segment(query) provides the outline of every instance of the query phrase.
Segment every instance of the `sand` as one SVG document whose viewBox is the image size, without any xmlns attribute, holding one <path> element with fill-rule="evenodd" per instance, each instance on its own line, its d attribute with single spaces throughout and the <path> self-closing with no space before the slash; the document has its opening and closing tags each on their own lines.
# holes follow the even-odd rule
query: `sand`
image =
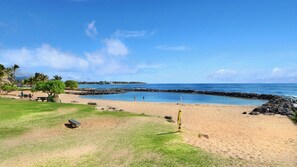
<svg viewBox="0 0 297 167">
<path fill-rule="evenodd" d="M 83 99 L 76 95 L 61 94 L 60 97 L 62 103 L 74 103 L 86 104 L 89 102 L 96 102 L 99 108 L 110 106 L 134 113 L 144 113 L 150 115 L 163 117 L 169 114 L 176 121 L 179 108 L 182 110 L 182 135 L 185 142 L 194 146 L 199 147 L 206 151 L 232 158 L 246 160 L 264 164 L 287 166 L 297 166 L 297 126 L 285 116 L 275 115 L 270 116 L 266 115 L 251 116 L 242 114 L 242 112 L 250 112 L 255 106 L 220 105 L 214 104 L 186 104 L 180 105 L 173 103 L 132 102 L 87 99 Z M 39 92 L 33 96 L 43 96 Z"/>
</svg>

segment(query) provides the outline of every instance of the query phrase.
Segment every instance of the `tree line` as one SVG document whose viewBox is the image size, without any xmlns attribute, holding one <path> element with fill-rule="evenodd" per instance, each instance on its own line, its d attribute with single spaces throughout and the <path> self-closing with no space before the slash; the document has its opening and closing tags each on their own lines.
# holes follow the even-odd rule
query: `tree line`
<svg viewBox="0 0 297 167">
<path fill-rule="evenodd" d="M 101 85 L 108 84 L 147 84 L 144 82 L 140 82 L 134 81 L 130 82 L 124 81 L 89 81 L 91 82 L 86 81 L 77 82 L 80 84 L 97 84 Z"/>
<path fill-rule="evenodd" d="M 44 92 L 48 94 L 48 99 L 51 101 L 59 94 L 63 93 L 65 89 L 77 89 L 78 87 L 78 82 L 73 80 L 68 80 L 64 82 L 62 81 L 62 77 L 58 75 L 53 76 L 50 80 L 49 76 L 41 73 L 36 72 L 34 75 L 28 78 L 18 81 L 16 79 L 16 71 L 20 68 L 19 66 L 15 64 L 14 66 L 8 67 L 3 66 L 5 65 L 0 64 L 0 91 L 4 91 L 7 94 L 12 91 L 18 90 L 22 90 L 24 87 L 29 89 L 33 92 L 40 91 Z"/>
</svg>

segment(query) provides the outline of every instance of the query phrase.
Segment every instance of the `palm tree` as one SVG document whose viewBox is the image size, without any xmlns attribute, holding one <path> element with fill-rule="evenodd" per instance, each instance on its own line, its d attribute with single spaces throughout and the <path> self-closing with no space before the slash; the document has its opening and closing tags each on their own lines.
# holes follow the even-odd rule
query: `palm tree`
<svg viewBox="0 0 297 167">
<path fill-rule="evenodd" d="M 33 78 L 33 79 L 35 83 L 39 81 L 44 81 L 42 82 L 48 81 L 49 77 L 47 75 L 40 73 L 35 73 L 34 77 Z"/>
<path fill-rule="evenodd" d="M 15 79 L 15 76 L 16 70 L 20 68 L 17 64 L 13 64 L 15 65 L 12 67 L 14 77 Z"/>
<path fill-rule="evenodd" d="M 0 65 L 0 81 L 5 74 L 5 66 L 1 64 Z"/>
<path fill-rule="evenodd" d="M 4 76 L 6 74 L 8 80 L 11 82 L 13 81 L 13 69 L 11 68 L 5 68 L 4 72 L 5 70 L 4 74 L 5 72 Z"/>
<path fill-rule="evenodd" d="M 19 69 L 19 66 L 16 64 L 14 64 L 11 68 L 7 68 L 7 72 L 8 72 L 9 79 L 11 82 L 15 82 L 15 74 L 17 69 Z"/>
<path fill-rule="evenodd" d="M 54 77 L 53 75 L 53 80 L 62 80 L 62 77 L 57 75 L 55 75 Z"/>
</svg>

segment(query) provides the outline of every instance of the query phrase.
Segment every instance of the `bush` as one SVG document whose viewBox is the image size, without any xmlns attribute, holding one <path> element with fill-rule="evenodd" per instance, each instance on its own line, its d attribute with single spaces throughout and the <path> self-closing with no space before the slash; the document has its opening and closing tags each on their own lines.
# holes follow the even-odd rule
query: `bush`
<svg viewBox="0 0 297 167">
<path fill-rule="evenodd" d="M 293 117 L 291 117 L 291 120 L 296 123 L 297 123 L 297 111 L 295 111 Z"/>
<path fill-rule="evenodd" d="M 66 88 L 71 89 L 77 89 L 78 87 L 78 82 L 73 80 L 69 80 L 65 81 Z"/>
<path fill-rule="evenodd" d="M 3 84 L 5 85 L 1 85 L 0 89 L 6 92 L 7 95 L 9 92 L 10 92 L 18 90 L 18 87 L 14 85 L 8 84 Z"/>
</svg>

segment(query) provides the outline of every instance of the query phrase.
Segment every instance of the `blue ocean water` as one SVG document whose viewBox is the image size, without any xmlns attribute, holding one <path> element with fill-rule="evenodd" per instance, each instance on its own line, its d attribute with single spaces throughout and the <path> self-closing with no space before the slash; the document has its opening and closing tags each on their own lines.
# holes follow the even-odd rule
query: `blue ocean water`
<svg viewBox="0 0 297 167">
<path fill-rule="evenodd" d="M 280 84 L 276 84 L 265 83 L 261 84 L 133 84 L 111 85 L 99 85 L 89 84 L 79 85 L 80 88 L 94 88 L 98 89 L 119 88 L 141 88 L 162 89 L 181 89 L 196 90 L 213 91 L 234 92 L 256 93 L 263 94 L 269 94 L 280 95 L 297 97 L 297 83 Z"/>
<path fill-rule="evenodd" d="M 86 84 L 84 85 L 79 85 L 80 88 L 94 88 L 98 89 L 121 88 L 140 88 L 163 89 L 179 89 L 200 90 L 211 91 L 234 92 L 257 93 L 262 94 L 272 94 L 286 96 L 297 97 L 297 84 L 133 84 L 111 85 L 104 85 Z M 144 101 L 153 102 L 172 102 L 176 103 L 180 102 L 182 96 L 182 103 L 206 103 L 223 104 L 246 105 L 260 105 L 266 102 L 262 100 L 254 100 L 228 97 L 209 95 L 185 94 L 181 93 L 147 92 L 127 92 L 129 93 L 110 95 L 106 95 L 98 96 L 94 95 L 88 96 L 81 96 L 84 98 L 88 98 L 114 100 L 133 101 L 135 96 L 136 101 L 143 101 L 144 96 Z"/>
</svg>

